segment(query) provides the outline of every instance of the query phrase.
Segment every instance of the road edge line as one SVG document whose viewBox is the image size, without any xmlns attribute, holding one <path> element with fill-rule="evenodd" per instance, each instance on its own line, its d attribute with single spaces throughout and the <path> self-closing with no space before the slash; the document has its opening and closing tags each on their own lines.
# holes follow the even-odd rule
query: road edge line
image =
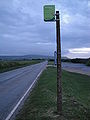
<svg viewBox="0 0 90 120">
<path fill-rule="evenodd" d="M 34 85 L 38 78 L 44 70 L 46 67 L 46 65 L 39 73 L 33 82 L 24 94 L 21 98 L 16 105 L 5 119 L 6 120 L 10 120 L 10 119 L 13 115 L 21 103 L 24 99 L 25 97 L 29 92 Z"/>
</svg>

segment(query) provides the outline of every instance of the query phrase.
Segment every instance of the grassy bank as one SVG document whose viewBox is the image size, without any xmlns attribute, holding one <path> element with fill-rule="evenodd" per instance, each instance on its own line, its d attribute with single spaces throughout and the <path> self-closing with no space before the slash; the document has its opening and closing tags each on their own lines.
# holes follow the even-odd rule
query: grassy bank
<svg viewBox="0 0 90 120">
<path fill-rule="evenodd" d="M 30 65 L 42 62 L 42 60 L 27 60 L 29 61 L 25 60 L 21 60 L 19 61 L 0 61 L 0 72 L 3 72 L 11 70 L 22 67 L 29 65 Z"/>
<path fill-rule="evenodd" d="M 62 73 L 62 77 L 63 95 L 63 112 L 62 116 L 57 115 L 56 112 L 56 75 L 56 68 L 50 67 L 44 71 L 39 80 L 36 86 L 29 97 L 28 98 L 24 105 L 23 109 L 21 110 L 17 116 L 16 120 L 89 120 L 90 116 L 90 77 L 88 76 L 78 74 L 74 73 L 72 73 L 64 71 Z"/>
</svg>

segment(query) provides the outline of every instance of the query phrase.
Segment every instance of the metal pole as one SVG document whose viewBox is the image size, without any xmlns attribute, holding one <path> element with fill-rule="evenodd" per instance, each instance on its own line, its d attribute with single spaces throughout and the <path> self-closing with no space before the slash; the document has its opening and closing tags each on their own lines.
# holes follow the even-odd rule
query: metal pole
<svg viewBox="0 0 90 120">
<path fill-rule="evenodd" d="M 57 42 L 57 110 L 58 114 L 62 114 L 62 91 L 61 78 L 61 46 L 60 33 L 60 22 L 59 18 L 60 20 L 59 15 L 59 11 L 56 11 L 56 28 Z"/>
</svg>

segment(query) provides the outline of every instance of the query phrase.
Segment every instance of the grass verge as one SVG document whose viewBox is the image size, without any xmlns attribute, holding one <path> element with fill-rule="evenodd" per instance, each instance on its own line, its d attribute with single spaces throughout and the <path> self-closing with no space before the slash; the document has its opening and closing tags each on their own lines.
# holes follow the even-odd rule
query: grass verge
<svg viewBox="0 0 90 120">
<path fill-rule="evenodd" d="M 0 73 L 4 72 L 18 68 L 24 67 L 30 65 L 42 62 L 42 60 L 21 60 L 19 61 L 0 61 Z"/>
<path fill-rule="evenodd" d="M 88 76 L 75 73 L 65 72 L 67 71 L 62 71 L 62 78 L 63 96 L 63 112 L 62 116 L 57 115 L 56 112 L 56 101 L 57 97 L 56 92 L 56 68 L 50 67 L 48 67 L 43 73 L 40 78 L 34 89 L 31 94 L 26 101 L 22 109 L 19 113 L 16 118 L 16 120 L 89 120 L 90 118 L 90 77 Z"/>
<path fill-rule="evenodd" d="M 48 61 L 48 65 L 54 65 L 54 61 Z"/>
</svg>

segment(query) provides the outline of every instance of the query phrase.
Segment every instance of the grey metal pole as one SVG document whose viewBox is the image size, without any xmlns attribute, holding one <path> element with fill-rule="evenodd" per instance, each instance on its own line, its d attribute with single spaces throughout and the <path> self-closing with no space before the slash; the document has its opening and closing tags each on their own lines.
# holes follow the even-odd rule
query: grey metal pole
<svg viewBox="0 0 90 120">
<path fill-rule="evenodd" d="M 57 42 L 57 110 L 58 114 L 60 114 L 61 116 L 62 112 L 62 90 L 61 77 L 61 46 L 60 33 L 60 24 L 59 11 L 56 11 L 56 28 Z"/>
</svg>

